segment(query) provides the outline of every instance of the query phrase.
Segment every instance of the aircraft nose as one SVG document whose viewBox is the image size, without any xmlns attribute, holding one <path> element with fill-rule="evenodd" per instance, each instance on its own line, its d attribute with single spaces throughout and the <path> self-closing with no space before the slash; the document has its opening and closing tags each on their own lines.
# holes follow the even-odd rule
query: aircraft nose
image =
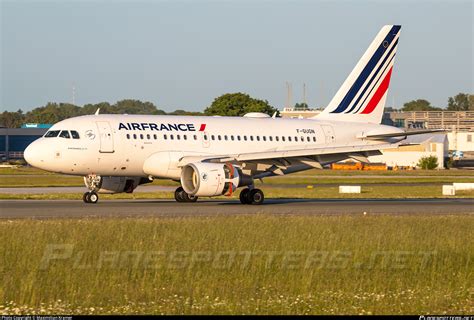
<svg viewBox="0 0 474 320">
<path fill-rule="evenodd" d="M 24 158 L 27 163 L 32 166 L 37 167 L 40 161 L 39 156 L 39 146 L 37 141 L 33 141 L 32 143 L 28 145 L 24 152 Z"/>
</svg>

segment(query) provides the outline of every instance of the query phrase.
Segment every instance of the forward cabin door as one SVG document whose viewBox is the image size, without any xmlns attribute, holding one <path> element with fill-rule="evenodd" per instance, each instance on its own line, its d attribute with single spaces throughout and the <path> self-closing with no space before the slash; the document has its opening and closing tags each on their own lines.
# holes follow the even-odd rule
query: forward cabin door
<svg viewBox="0 0 474 320">
<path fill-rule="evenodd" d="M 325 138 L 325 142 L 328 144 L 334 143 L 335 141 L 335 136 L 333 127 L 329 125 L 323 125 L 322 127 L 324 132 Z"/>
<path fill-rule="evenodd" d="M 96 124 L 98 128 L 100 143 L 100 150 L 98 150 L 102 153 L 113 153 L 114 151 L 114 143 L 113 139 L 112 130 L 109 122 L 107 121 L 97 121 Z"/>
<path fill-rule="evenodd" d="M 201 134 L 202 146 L 205 148 L 209 148 L 210 144 L 210 136 L 206 131 L 202 131 Z"/>
</svg>

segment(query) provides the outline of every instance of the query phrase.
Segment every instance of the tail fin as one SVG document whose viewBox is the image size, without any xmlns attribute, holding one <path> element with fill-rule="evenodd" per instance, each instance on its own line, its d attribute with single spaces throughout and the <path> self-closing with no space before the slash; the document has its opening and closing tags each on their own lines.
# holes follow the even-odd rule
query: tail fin
<svg viewBox="0 0 474 320">
<path fill-rule="evenodd" d="M 397 25 L 385 25 L 379 32 L 362 57 L 342 85 L 327 107 L 316 117 L 323 119 L 355 122 L 376 123 L 381 123 L 384 108 L 398 42 L 401 26 Z"/>
</svg>

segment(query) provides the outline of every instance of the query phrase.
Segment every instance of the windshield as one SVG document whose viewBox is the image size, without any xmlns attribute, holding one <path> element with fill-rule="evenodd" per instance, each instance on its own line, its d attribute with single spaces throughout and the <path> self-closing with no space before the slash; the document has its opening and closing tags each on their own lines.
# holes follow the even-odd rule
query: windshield
<svg viewBox="0 0 474 320">
<path fill-rule="evenodd" d="M 79 138 L 79 133 L 76 131 L 72 130 L 71 133 L 73 139 L 79 139 L 80 137 Z"/>
<path fill-rule="evenodd" d="M 58 130 L 52 130 L 54 131 L 49 131 L 43 136 L 47 138 L 53 137 L 57 137 L 60 131 Z"/>
<path fill-rule="evenodd" d="M 69 131 L 65 130 L 63 130 L 59 135 L 59 137 L 66 138 L 70 138 L 70 136 Z"/>
</svg>

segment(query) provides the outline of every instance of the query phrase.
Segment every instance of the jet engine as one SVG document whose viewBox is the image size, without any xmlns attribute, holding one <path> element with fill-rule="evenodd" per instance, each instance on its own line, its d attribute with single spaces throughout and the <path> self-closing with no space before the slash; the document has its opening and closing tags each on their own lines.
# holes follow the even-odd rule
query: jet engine
<svg viewBox="0 0 474 320">
<path fill-rule="evenodd" d="M 239 168 L 231 164 L 223 164 L 199 162 L 197 163 L 190 163 L 183 167 L 181 173 L 181 185 L 186 193 L 193 196 L 209 196 L 226 195 L 230 196 L 238 187 L 253 184 L 252 176 L 244 175 Z"/>
<path fill-rule="evenodd" d="M 96 175 L 90 175 L 85 177 L 84 178 L 84 182 L 87 188 L 92 191 L 99 193 L 113 194 L 116 193 L 132 193 L 133 191 L 138 185 L 150 182 L 147 178 L 133 177 L 128 177 L 108 176 L 104 177 Z"/>
</svg>

